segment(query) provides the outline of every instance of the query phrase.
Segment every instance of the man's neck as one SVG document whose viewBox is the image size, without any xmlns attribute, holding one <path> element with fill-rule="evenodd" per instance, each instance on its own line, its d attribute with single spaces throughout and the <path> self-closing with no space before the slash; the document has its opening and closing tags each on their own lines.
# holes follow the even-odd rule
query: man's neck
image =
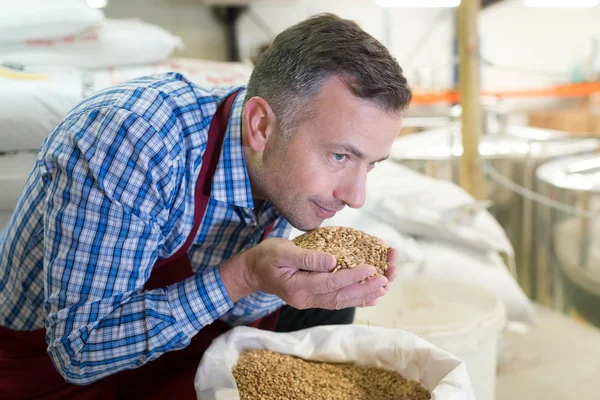
<svg viewBox="0 0 600 400">
<path fill-rule="evenodd" d="M 241 138 L 243 151 L 244 153 L 245 163 L 249 178 L 251 187 L 251 191 L 254 204 L 254 209 L 255 215 L 259 215 L 256 213 L 261 209 L 265 199 L 259 190 L 254 183 L 254 173 L 252 161 L 252 150 L 249 145 L 248 142 L 246 127 L 244 120 L 242 117 L 241 130 Z M 242 116 L 244 112 L 243 110 Z"/>
</svg>

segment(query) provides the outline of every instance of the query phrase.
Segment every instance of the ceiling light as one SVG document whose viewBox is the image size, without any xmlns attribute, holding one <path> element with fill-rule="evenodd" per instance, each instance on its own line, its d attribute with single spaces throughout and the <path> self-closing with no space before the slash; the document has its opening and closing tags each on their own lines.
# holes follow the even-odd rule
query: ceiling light
<svg viewBox="0 0 600 400">
<path fill-rule="evenodd" d="M 549 8 L 587 8 L 594 7 L 600 4 L 600 0 L 524 0 L 524 4 L 526 7 Z"/>
<path fill-rule="evenodd" d="M 450 8 L 457 7 L 461 4 L 461 0 L 376 0 L 376 5 L 383 7 L 413 8 Z"/>
</svg>

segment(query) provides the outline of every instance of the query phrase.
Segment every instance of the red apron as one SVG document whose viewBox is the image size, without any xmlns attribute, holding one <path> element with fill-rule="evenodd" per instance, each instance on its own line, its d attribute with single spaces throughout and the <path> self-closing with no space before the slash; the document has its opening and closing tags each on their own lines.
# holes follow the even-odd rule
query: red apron
<svg viewBox="0 0 600 400">
<path fill-rule="evenodd" d="M 203 328 L 192 340 L 190 345 L 181 350 L 168 352 L 139 368 L 120 372 L 90 385 L 80 386 L 69 384 L 59 375 L 48 355 L 44 329 L 33 331 L 15 331 L 0 326 L 0 399 L 6 400 L 19 399 L 42 399 L 46 400 L 71 399 L 160 399 L 164 398 L 197 399 L 193 383 L 195 373 L 203 353 L 215 338 L 231 328 L 226 324 L 218 320 Z M 195 206 L 193 227 L 183 246 L 172 256 L 156 263 L 145 286 L 147 290 L 165 287 L 194 275 L 188 256 L 188 250 L 192 244 L 205 213 L 210 197 L 211 182 L 219 159 L 232 104 L 237 93 L 231 95 L 219 107 L 209 128 L 208 141 L 195 192 Z M 279 310 L 251 324 L 251 326 L 267 330 L 274 330 L 279 316 Z M 263 240 L 273 228 L 271 224 L 263 234 Z"/>
</svg>

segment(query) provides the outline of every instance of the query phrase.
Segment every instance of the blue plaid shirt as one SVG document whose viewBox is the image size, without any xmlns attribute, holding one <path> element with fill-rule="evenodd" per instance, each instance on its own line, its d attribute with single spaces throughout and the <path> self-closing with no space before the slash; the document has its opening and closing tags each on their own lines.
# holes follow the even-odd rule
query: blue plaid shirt
<svg viewBox="0 0 600 400">
<path fill-rule="evenodd" d="M 138 367 L 168 351 L 185 348 L 201 328 L 220 318 L 231 325 L 247 323 L 266 315 L 284 304 L 278 297 L 259 292 L 232 304 L 219 275 L 218 264 L 236 254 L 257 244 L 267 226 L 275 221 L 275 228 L 268 237 L 288 237 L 290 226 L 269 202 L 256 216 L 241 141 L 241 116 L 245 91 L 239 94 L 233 106 L 223 147 L 213 180 L 211 197 L 203 221 L 188 255 L 196 275 L 164 289 L 142 290 L 155 263 L 173 254 L 185 241 L 193 225 L 195 187 L 207 141 L 209 125 L 219 103 L 238 88 L 204 89 L 173 73 L 140 78 L 98 93 L 74 108 L 45 141 L 9 224 L 0 235 L 0 325 L 16 330 L 33 330 L 45 328 L 50 357 L 61 374 L 71 383 L 86 384 L 119 371 Z"/>
</svg>

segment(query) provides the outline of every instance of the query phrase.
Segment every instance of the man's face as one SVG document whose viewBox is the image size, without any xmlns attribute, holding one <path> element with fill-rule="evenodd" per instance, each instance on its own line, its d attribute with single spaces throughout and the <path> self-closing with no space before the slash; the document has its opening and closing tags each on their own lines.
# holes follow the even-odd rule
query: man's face
<svg viewBox="0 0 600 400">
<path fill-rule="evenodd" d="M 271 201 L 287 220 L 296 228 L 305 231 L 319 227 L 324 220 L 332 217 L 347 205 L 353 208 L 360 208 L 365 202 L 367 173 L 374 168 L 376 163 L 388 157 L 393 142 L 401 130 L 402 114 L 389 114 L 370 102 L 355 97 L 341 80 L 334 78 L 327 80 L 313 100 L 313 116 L 299 123 L 289 139 L 284 139 L 279 134 L 270 136 L 255 174 L 256 185 L 266 198 Z"/>
</svg>

